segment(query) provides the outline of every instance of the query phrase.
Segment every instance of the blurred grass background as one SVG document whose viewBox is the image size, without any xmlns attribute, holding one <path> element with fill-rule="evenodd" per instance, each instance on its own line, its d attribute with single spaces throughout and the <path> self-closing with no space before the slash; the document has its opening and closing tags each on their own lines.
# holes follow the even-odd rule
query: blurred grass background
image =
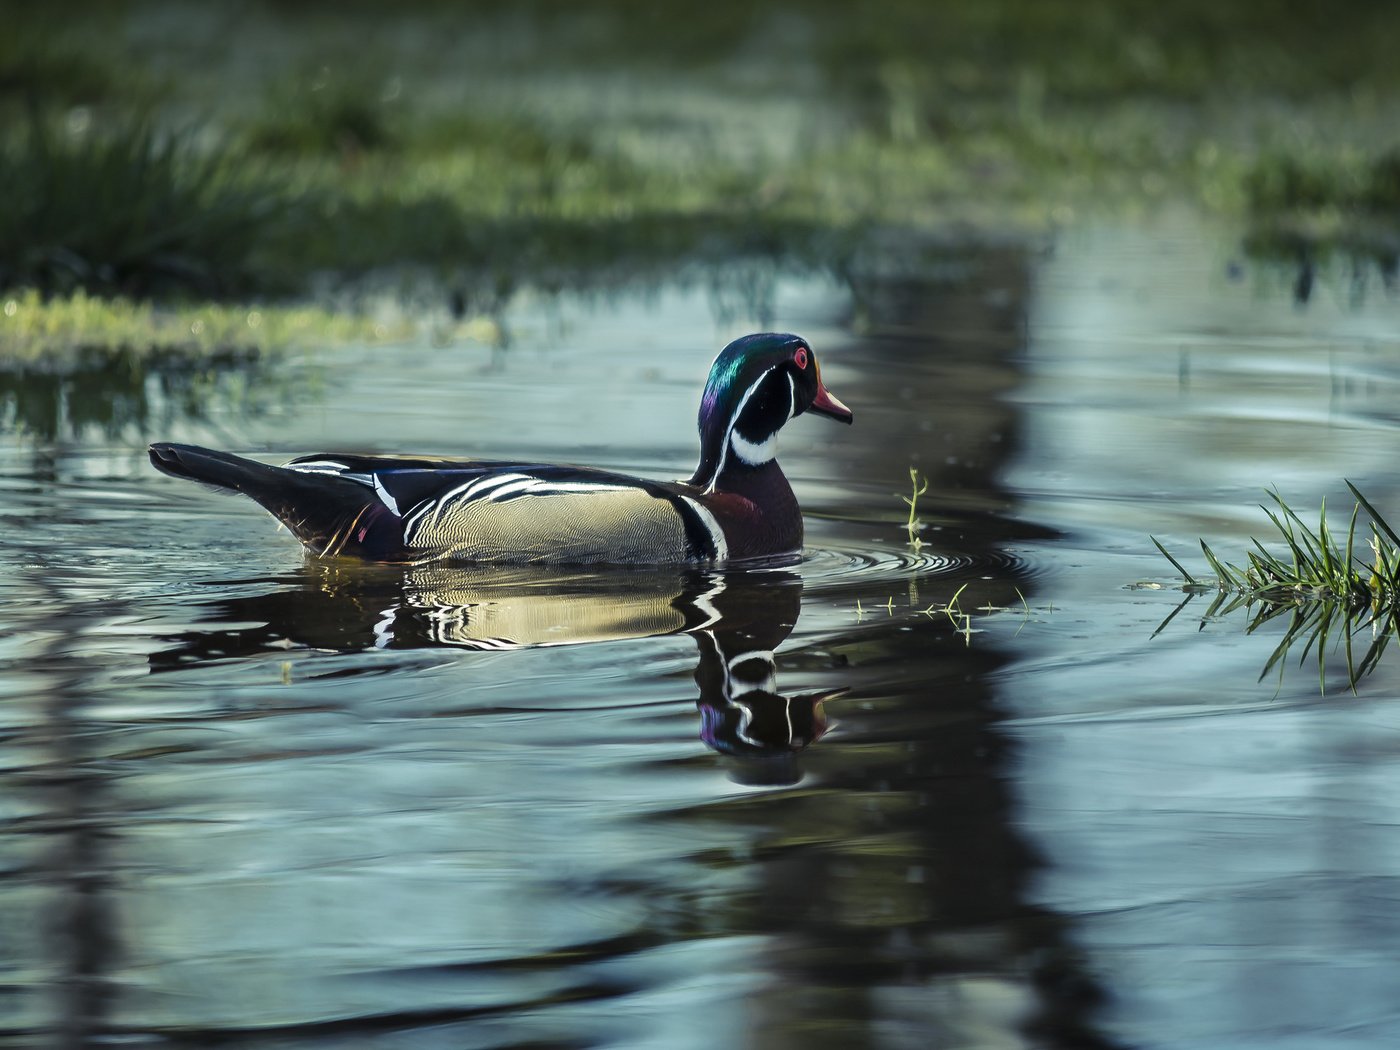
<svg viewBox="0 0 1400 1050">
<path fill-rule="evenodd" d="M 841 3 L 834 0 L 715 1 L 681 8 L 629 0 L 580 5 L 554 0 L 208 3 L 78 1 L 11 9 L 0 37 L 0 267 L 0 287 L 63 297 L 77 290 L 142 297 L 300 297 L 332 280 L 391 274 L 448 288 L 455 311 L 488 311 L 518 288 L 605 287 L 728 260 L 762 259 L 793 267 L 847 268 L 872 238 L 1012 236 L 1103 215 L 1130 217 L 1184 204 L 1238 221 L 1254 250 L 1313 259 L 1336 249 L 1373 261 L 1393 283 L 1400 226 L 1399 5 L 1129 0 Z"/>
</svg>

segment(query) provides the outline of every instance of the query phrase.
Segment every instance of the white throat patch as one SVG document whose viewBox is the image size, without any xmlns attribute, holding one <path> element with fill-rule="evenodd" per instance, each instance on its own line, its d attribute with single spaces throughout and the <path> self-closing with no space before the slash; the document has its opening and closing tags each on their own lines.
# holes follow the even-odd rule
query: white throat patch
<svg viewBox="0 0 1400 1050">
<path fill-rule="evenodd" d="M 736 430 L 731 432 L 730 440 L 733 451 L 739 461 L 752 467 L 764 465 L 773 459 L 776 451 L 777 434 L 770 435 L 766 440 L 757 443 L 748 441 Z"/>
</svg>

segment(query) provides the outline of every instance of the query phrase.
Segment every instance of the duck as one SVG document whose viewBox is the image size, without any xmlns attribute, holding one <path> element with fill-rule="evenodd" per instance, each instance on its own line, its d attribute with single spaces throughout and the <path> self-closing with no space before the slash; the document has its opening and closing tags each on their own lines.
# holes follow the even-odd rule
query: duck
<svg viewBox="0 0 1400 1050">
<path fill-rule="evenodd" d="M 715 357 L 701 396 L 698 417 L 700 452 L 697 467 L 687 480 L 658 481 L 582 466 L 392 455 L 319 453 L 278 466 L 195 445 L 160 442 L 149 445 L 150 463 L 164 474 L 247 495 L 276 517 L 314 557 L 398 563 L 466 563 L 667 565 L 685 563 L 728 565 L 796 558 L 803 544 L 803 520 L 796 496 L 776 460 L 777 433 L 794 417 L 812 412 L 850 425 L 854 413 L 826 389 L 814 351 L 804 338 L 790 333 L 755 333 L 732 341 Z"/>
</svg>

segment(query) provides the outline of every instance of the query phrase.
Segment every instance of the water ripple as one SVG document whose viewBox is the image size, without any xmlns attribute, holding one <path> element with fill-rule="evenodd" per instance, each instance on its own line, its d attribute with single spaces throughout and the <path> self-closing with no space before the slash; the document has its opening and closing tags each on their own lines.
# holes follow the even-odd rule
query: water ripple
<svg viewBox="0 0 1400 1050">
<path fill-rule="evenodd" d="M 987 550 L 975 552 L 956 552 L 863 545 L 853 542 L 812 547 L 805 550 L 801 566 L 805 586 L 819 591 L 849 584 L 902 580 L 919 577 L 965 575 L 980 572 L 1021 579 L 1034 574 L 1036 568 L 1020 554 L 1010 550 Z"/>
</svg>

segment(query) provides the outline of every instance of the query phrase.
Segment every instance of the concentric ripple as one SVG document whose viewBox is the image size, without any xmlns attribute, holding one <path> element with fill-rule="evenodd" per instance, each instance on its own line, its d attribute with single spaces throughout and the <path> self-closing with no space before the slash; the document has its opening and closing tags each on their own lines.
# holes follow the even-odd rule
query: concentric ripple
<svg viewBox="0 0 1400 1050">
<path fill-rule="evenodd" d="M 937 551 L 928 548 L 916 551 L 910 548 L 861 545 L 854 543 L 838 543 L 809 548 L 804 552 L 801 569 L 805 585 L 813 590 L 834 589 L 853 584 L 879 583 L 935 576 L 951 576 L 984 573 L 1020 580 L 1035 573 L 1034 566 L 1016 552 L 1001 550 L 973 553 Z"/>
</svg>

